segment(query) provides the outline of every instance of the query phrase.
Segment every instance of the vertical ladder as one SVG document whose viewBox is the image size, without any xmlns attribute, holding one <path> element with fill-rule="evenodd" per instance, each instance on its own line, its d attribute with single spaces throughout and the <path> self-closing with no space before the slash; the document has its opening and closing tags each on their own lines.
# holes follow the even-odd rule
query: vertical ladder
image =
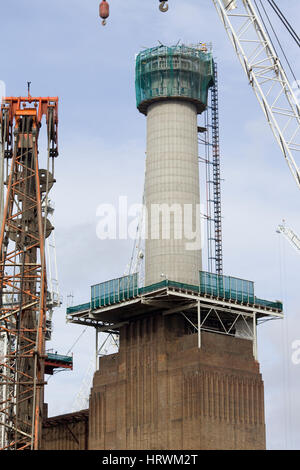
<svg viewBox="0 0 300 470">
<path fill-rule="evenodd" d="M 210 88 L 208 104 L 207 108 L 204 114 L 204 127 L 198 127 L 199 139 L 198 137 L 199 144 L 204 145 L 205 149 L 204 157 L 199 157 L 200 161 L 204 162 L 206 166 L 206 191 L 207 207 L 206 211 L 207 227 L 207 241 L 208 271 L 222 275 L 223 271 L 222 227 L 221 196 L 221 182 L 220 159 L 219 130 L 219 116 L 218 93 L 218 75 L 216 62 L 214 60 L 214 85 Z M 203 137 L 199 136 L 203 133 Z"/>
<path fill-rule="evenodd" d="M 218 80 L 217 65 L 214 61 L 214 85 L 211 89 L 211 117 L 212 139 L 212 155 L 213 177 L 213 192 L 214 226 L 215 248 L 215 270 L 217 274 L 223 274 L 223 263 L 222 240 L 222 226 L 221 203 L 221 186 L 220 163 L 219 134 L 219 118 L 218 95 Z"/>
</svg>

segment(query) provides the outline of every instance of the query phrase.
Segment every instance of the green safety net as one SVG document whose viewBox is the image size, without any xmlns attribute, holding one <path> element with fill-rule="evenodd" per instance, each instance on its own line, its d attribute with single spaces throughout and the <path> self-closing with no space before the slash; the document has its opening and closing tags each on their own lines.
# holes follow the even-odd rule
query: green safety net
<svg viewBox="0 0 300 470">
<path fill-rule="evenodd" d="M 71 363 L 73 362 L 73 358 L 72 356 L 68 356 L 60 355 L 53 353 L 47 353 L 47 359 L 51 360 L 56 361 L 67 363 Z"/>
<path fill-rule="evenodd" d="M 91 308 L 93 309 L 105 306 L 123 301 L 128 300 L 138 295 L 138 277 L 137 273 L 131 275 L 125 276 L 98 284 L 91 287 Z"/>
<path fill-rule="evenodd" d="M 75 313 L 80 313 L 81 311 L 99 308 L 120 303 L 120 302 L 130 300 L 142 295 L 167 287 L 190 291 L 214 298 L 227 300 L 242 304 L 246 304 L 261 307 L 271 308 L 283 311 L 283 304 L 277 300 L 277 302 L 260 299 L 254 296 L 254 282 L 229 276 L 219 275 L 207 272 L 199 271 L 199 286 L 182 283 L 169 280 L 165 280 L 143 287 L 138 288 L 138 275 L 137 273 L 97 284 L 91 287 L 91 302 L 66 309 L 68 314 Z"/>
<path fill-rule="evenodd" d="M 213 85 L 214 68 L 212 54 L 199 48 L 189 47 L 183 45 L 171 46 L 173 47 L 162 46 L 156 47 L 143 51 L 137 55 L 136 62 L 136 102 L 139 110 L 144 102 L 151 101 L 155 99 L 169 97 L 188 98 L 199 103 L 202 110 L 206 107 L 207 103 L 208 88 Z"/>
<path fill-rule="evenodd" d="M 262 299 L 255 297 L 255 305 L 276 309 L 280 310 L 281 312 L 283 309 L 283 303 L 279 301 L 270 301 Z"/>
<path fill-rule="evenodd" d="M 69 314 L 81 312 L 88 310 L 90 310 L 90 302 L 87 303 L 83 304 L 82 304 L 72 307 L 68 307 L 67 310 L 67 314 Z"/>
<path fill-rule="evenodd" d="M 254 296 L 254 283 L 251 281 L 241 279 L 229 276 L 226 276 L 200 271 L 200 293 L 206 295 L 210 295 L 224 299 L 229 300 L 250 304 L 254 304 L 255 297 Z"/>
</svg>

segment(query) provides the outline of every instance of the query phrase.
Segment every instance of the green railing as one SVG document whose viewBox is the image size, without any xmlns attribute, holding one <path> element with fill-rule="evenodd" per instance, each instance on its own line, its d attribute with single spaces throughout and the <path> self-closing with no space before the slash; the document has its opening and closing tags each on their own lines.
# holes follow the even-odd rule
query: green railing
<svg viewBox="0 0 300 470">
<path fill-rule="evenodd" d="M 147 294 L 166 287 L 190 291 L 199 294 L 238 303 L 276 309 L 282 311 L 283 307 L 282 303 L 278 301 L 274 302 L 257 298 L 254 294 L 254 282 L 234 277 L 219 275 L 207 272 L 199 271 L 199 286 L 167 280 L 162 281 L 145 287 L 138 288 L 138 273 L 97 284 L 91 287 L 91 302 L 73 307 L 67 308 L 67 314 L 78 313 L 120 303 L 121 302 L 131 300 L 139 296 Z"/>
<path fill-rule="evenodd" d="M 70 314 L 84 311 L 89 310 L 90 310 L 91 306 L 90 302 L 87 303 L 78 305 L 79 306 L 69 307 L 67 309 L 67 314 Z"/>
<path fill-rule="evenodd" d="M 255 305 L 271 308 L 280 310 L 281 312 L 283 309 L 283 303 L 279 301 L 273 302 L 275 301 L 270 301 L 262 299 L 255 297 Z"/>
<path fill-rule="evenodd" d="M 154 291 L 161 288 L 166 287 L 168 286 L 169 282 L 168 280 L 164 280 L 157 283 L 147 286 L 139 288 L 139 295 L 143 295 Z"/>
<path fill-rule="evenodd" d="M 62 362 L 70 364 L 72 364 L 73 360 L 73 358 L 72 356 L 68 356 L 60 355 L 53 353 L 47 353 L 47 359 L 55 361 Z"/>
<path fill-rule="evenodd" d="M 141 295 L 149 293 L 161 288 L 165 287 L 174 288 L 192 291 L 196 293 L 199 293 L 199 287 L 194 285 L 183 283 L 173 281 L 169 280 L 165 280 L 158 283 L 153 284 L 139 289 L 139 294 Z"/>
<path fill-rule="evenodd" d="M 138 274 L 136 273 L 131 275 L 125 276 L 98 284 L 91 286 L 91 308 L 93 309 L 121 302 L 125 300 L 129 300 L 139 295 L 138 280 Z"/>
<path fill-rule="evenodd" d="M 223 299 L 236 301 L 241 303 L 254 304 L 254 282 L 246 280 L 229 276 L 220 275 L 202 271 L 201 270 L 199 274 L 200 280 L 200 293 L 204 295 L 209 295 Z"/>
</svg>

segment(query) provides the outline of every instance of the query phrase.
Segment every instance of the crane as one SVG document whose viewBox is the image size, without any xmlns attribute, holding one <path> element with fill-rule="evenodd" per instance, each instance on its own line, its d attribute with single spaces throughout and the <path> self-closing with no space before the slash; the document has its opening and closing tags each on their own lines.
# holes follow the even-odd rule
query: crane
<svg viewBox="0 0 300 470">
<path fill-rule="evenodd" d="M 298 187 L 300 190 L 300 169 L 297 163 L 300 150 L 300 107 L 293 87 L 290 83 L 269 35 L 263 18 L 257 6 L 257 0 L 212 0 L 213 4 L 244 70 L 249 82 L 264 113 L 268 123 L 282 152 L 283 156 Z M 105 24 L 109 14 L 108 2 L 103 0 L 100 5 L 100 16 Z M 159 0 L 159 8 L 163 13 L 168 11 L 168 0 Z M 267 0 L 277 14 L 279 9 L 273 0 Z M 298 46 L 300 46 L 300 40 L 294 30 L 290 30 Z"/>
<path fill-rule="evenodd" d="M 54 175 L 54 160 L 58 155 L 58 97 L 32 97 L 28 91 L 28 97 L 5 97 L 0 109 L 1 143 L 1 165 L 6 162 L 5 179 L 1 171 L 1 184 L 7 181 L 4 207 L 1 211 L 0 254 L 0 337 L 5 339 L 0 364 L 0 388 L 2 392 L 0 407 L 1 449 L 18 450 L 39 448 L 41 440 L 44 392 L 46 324 L 47 312 L 47 268 L 45 256 L 45 242 L 54 228 L 48 218 L 48 195 L 55 182 Z M 42 121 L 46 116 L 47 134 L 47 169 L 40 168 L 39 147 L 39 138 Z"/>
<path fill-rule="evenodd" d="M 212 0 L 236 53 L 267 119 L 273 133 L 299 189 L 300 189 L 300 170 L 296 162 L 296 155 L 299 159 L 300 143 L 300 108 L 293 89 L 265 28 L 263 21 L 254 6 L 255 1 L 249 0 Z"/>
<path fill-rule="evenodd" d="M 285 225 L 285 221 L 283 221 L 283 223 L 278 226 L 277 232 L 283 234 L 294 248 L 299 252 L 300 252 L 300 239 L 299 237 L 292 229 Z"/>
</svg>

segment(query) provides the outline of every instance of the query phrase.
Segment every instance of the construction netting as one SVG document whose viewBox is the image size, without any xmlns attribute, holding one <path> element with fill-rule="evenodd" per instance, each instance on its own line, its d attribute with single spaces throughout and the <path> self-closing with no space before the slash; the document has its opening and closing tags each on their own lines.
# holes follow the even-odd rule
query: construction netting
<svg viewBox="0 0 300 470">
<path fill-rule="evenodd" d="M 283 303 L 280 301 L 271 301 L 255 297 L 255 305 L 259 306 L 260 307 L 265 307 L 270 308 L 277 309 L 281 311 L 283 310 Z"/>
<path fill-rule="evenodd" d="M 76 313 L 83 312 L 90 310 L 91 306 L 89 301 L 88 303 L 86 303 L 74 306 L 71 306 L 67 308 L 67 314 L 72 314 Z"/>
<path fill-rule="evenodd" d="M 205 295 L 209 295 L 227 300 L 231 300 L 243 303 L 250 304 L 254 304 L 255 299 L 254 292 L 254 283 L 251 281 L 241 279 L 229 276 L 220 275 L 208 272 L 200 271 L 200 293 Z"/>
<path fill-rule="evenodd" d="M 117 303 L 122 301 L 131 299 L 138 295 L 139 291 L 138 284 L 138 274 L 137 273 L 130 275 L 108 281 L 95 285 L 91 286 L 91 308 L 94 309 L 101 307 L 106 306 Z"/>
<path fill-rule="evenodd" d="M 68 314 L 78 313 L 92 309 L 93 310 L 103 307 L 116 304 L 128 300 L 165 288 L 171 288 L 180 289 L 202 295 L 211 297 L 259 307 L 276 309 L 282 312 L 283 304 L 279 301 L 275 302 L 257 298 L 254 294 L 254 282 L 234 277 L 214 274 L 209 272 L 199 271 L 199 286 L 192 285 L 168 280 L 164 280 L 149 286 L 138 288 L 138 275 L 137 273 L 97 284 L 91 287 L 91 302 L 66 309 Z"/>
<path fill-rule="evenodd" d="M 47 359 L 49 360 L 61 362 L 67 363 L 71 364 L 73 361 L 73 357 L 71 356 L 59 355 L 55 353 L 47 353 Z"/>
<path fill-rule="evenodd" d="M 209 87 L 213 85 L 214 68 L 212 54 L 202 47 L 190 47 L 182 45 L 172 46 L 173 47 L 161 46 L 152 48 L 141 52 L 136 58 L 136 98 L 137 106 L 141 112 L 144 112 L 148 104 L 155 99 L 171 97 L 178 98 L 188 98 L 195 102 L 200 112 L 206 107 L 208 91 Z"/>
</svg>

